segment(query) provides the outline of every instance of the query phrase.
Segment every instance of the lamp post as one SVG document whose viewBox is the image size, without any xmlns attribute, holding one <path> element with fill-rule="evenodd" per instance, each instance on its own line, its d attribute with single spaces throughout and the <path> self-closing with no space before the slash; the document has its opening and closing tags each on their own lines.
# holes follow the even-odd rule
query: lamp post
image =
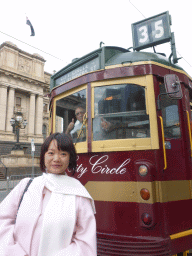
<svg viewBox="0 0 192 256">
<path fill-rule="evenodd" d="M 10 121 L 12 127 L 15 129 L 16 133 L 17 140 L 12 150 L 21 150 L 23 149 L 20 144 L 19 141 L 20 129 L 25 129 L 25 128 L 27 124 L 27 120 L 24 119 L 23 114 L 22 112 L 18 110 L 19 111 L 14 111 L 14 114 Z"/>
</svg>

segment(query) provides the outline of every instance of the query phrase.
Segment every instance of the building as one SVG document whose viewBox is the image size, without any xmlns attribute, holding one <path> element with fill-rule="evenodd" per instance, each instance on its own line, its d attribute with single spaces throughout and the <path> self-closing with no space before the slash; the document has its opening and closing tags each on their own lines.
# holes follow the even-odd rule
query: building
<svg viewBox="0 0 192 256">
<path fill-rule="evenodd" d="M 36 146 L 36 154 L 39 154 L 40 147 L 43 141 L 48 134 L 48 127 L 49 111 L 48 109 L 49 99 L 48 95 L 50 86 L 50 80 L 51 74 L 44 72 L 45 59 L 38 54 L 30 54 L 21 50 L 14 44 L 10 42 L 5 42 L 0 45 L 0 120 L 0 155 L 10 154 L 16 140 L 16 135 L 14 130 L 10 123 L 11 118 L 13 117 L 14 111 L 21 111 L 24 117 L 27 121 L 27 125 L 25 129 L 20 129 L 20 134 L 19 139 L 26 152 L 30 153 L 31 149 L 30 146 L 33 138 Z"/>
</svg>

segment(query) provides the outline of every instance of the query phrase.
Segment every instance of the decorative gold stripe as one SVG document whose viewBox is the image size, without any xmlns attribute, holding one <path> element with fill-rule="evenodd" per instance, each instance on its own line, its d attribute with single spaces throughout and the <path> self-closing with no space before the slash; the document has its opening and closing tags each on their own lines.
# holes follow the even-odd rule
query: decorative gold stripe
<svg viewBox="0 0 192 256">
<path fill-rule="evenodd" d="M 134 202 L 138 200 L 137 197 L 137 183 L 135 182 L 88 182 L 85 187 L 89 192 L 94 199 L 94 200 L 101 201 L 108 201 L 125 202 L 129 201 L 130 202 Z"/>
<path fill-rule="evenodd" d="M 191 197 L 190 197 L 192 200 L 192 180 L 189 180 L 189 185 L 190 193 Z"/>
<path fill-rule="evenodd" d="M 188 256 L 189 250 L 188 250 L 184 252 L 183 251 L 183 256 Z M 177 256 L 177 254 L 173 255 L 171 256 Z"/>
<path fill-rule="evenodd" d="M 56 118 L 56 101 L 57 100 L 53 99 L 53 108 L 52 112 L 53 124 L 53 129 L 52 127 L 53 130 L 53 134 L 55 132 Z"/>
<path fill-rule="evenodd" d="M 114 65 L 106 66 L 105 69 L 99 69 L 94 71 L 88 72 L 80 76 L 66 82 L 67 83 L 76 79 L 84 75 L 86 75 L 90 73 L 93 73 L 107 69 L 111 69 L 120 67 L 142 65 L 151 64 L 166 68 L 167 69 L 173 70 L 174 71 L 179 72 L 183 74 L 188 75 L 186 76 L 190 79 L 192 79 L 185 71 L 166 65 L 153 61 L 139 61 L 141 62 L 126 63 L 122 64 L 118 64 Z M 57 86 L 56 86 L 51 89 L 51 91 L 60 86 L 64 85 L 65 83 L 62 84 Z"/>
<path fill-rule="evenodd" d="M 99 69 L 97 70 L 91 71 L 83 74 L 83 75 L 78 76 L 66 82 L 65 82 L 62 84 L 56 86 L 51 89 L 51 92 L 55 89 L 68 83 L 78 78 L 88 74 L 95 73 L 99 71 L 105 70 L 103 69 Z M 56 77 L 55 81 L 57 79 Z"/>
<path fill-rule="evenodd" d="M 190 79 L 192 79 L 186 72 L 180 69 L 174 68 L 170 66 L 164 64 L 158 63 L 160 62 L 150 61 L 139 61 L 141 62 L 126 63 L 122 64 L 118 64 L 114 65 L 106 66 L 105 69 L 111 69 L 121 67 L 129 66 L 144 65 L 149 64 L 158 66 L 163 67 L 167 69 L 171 69 L 170 70 L 184 74 Z"/>
<path fill-rule="evenodd" d="M 178 233 L 170 235 L 170 239 L 172 240 L 187 236 L 192 235 L 192 229 L 190 230 L 189 230 Z"/>
<path fill-rule="evenodd" d="M 186 200 L 191 199 L 191 195 L 190 191 L 189 182 L 188 180 L 176 180 L 174 181 L 163 181 L 159 182 L 159 192 L 161 199 L 160 197 L 160 202 L 166 202 L 173 201 Z"/>
<path fill-rule="evenodd" d="M 127 182 L 121 181 L 89 181 L 85 186 L 93 198 L 93 199 L 97 201 L 120 202 L 128 202 L 145 203 L 152 204 L 158 202 L 163 203 L 173 201 L 186 200 L 191 199 L 191 189 L 190 187 L 191 181 L 187 180 L 177 180 L 175 181 L 165 181 L 143 182 L 139 182 L 131 181 Z M 142 188 L 148 189 L 150 193 L 150 196 L 149 200 L 143 200 L 140 195 L 140 192 Z"/>
</svg>

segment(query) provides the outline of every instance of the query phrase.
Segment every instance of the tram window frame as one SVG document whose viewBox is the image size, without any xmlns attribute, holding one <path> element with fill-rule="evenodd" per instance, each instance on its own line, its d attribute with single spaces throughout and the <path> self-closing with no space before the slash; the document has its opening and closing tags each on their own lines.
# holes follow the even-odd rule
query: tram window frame
<svg viewBox="0 0 192 256">
<path fill-rule="evenodd" d="M 58 95 L 54 98 L 53 115 L 53 121 L 54 119 L 53 126 L 53 132 L 57 131 L 56 130 L 56 107 L 57 101 L 58 101 L 63 98 L 67 97 L 71 95 L 80 92 L 78 91 L 86 90 L 86 106 L 85 113 L 87 113 L 87 99 L 88 95 L 87 90 L 87 84 L 85 84 L 78 87 L 79 88 L 74 88 L 59 95 Z M 75 144 L 76 149 L 77 153 L 84 153 L 88 152 L 87 143 L 88 134 L 88 130 L 87 123 L 85 124 L 86 130 L 86 140 L 84 141 L 78 142 L 80 141 L 74 142 Z M 75 114 L 75 107 L 74 109 L 74 116 Z M 66 132 L 66 130 L 62 131 L 65 132 Z M 77 106 L 79 106 L 78 103 Z"/>
<path fill-rule="evenodd" d="M 157 116 L 155 104 L 154 86 L 153 77 L 152 75 L 145 75 L 147 76 L 134 77 L 130 77 L 111 80 L 95 82 L 91 82 L 92 92 L 92 124 L 95 117 L 94 106 L 95 105 L 94 98 L 94 88 L 100 86 L 116 85 L 125 84 L 133 84 L 138 85 L 145 88 L 145 98 L 146 112 L 149 116 L 150 133 L 150 137 L 142 138 L 127 138 L 115 140 L 113 139 L 93 141 L 92 138 L 92 152 L 116 151 L 124 151 L 155 149 L 159 149 L 159 141 L 157 127 Z M 150 103 L 149 101 L 150 98 Z M 150 104 L 150 109 L 149 107 Z"/>
<path fill-rule="evenodd" d="M 190 120 L 190 125 L 191 133 L 192 135 L 192 91 L 186 88 L 187 92 L 188 90 L 189 100 L 189 106 L 190 112 L 189 116 Z"/>
<path fill-rule="evenodd" d="M 50 103 L 49 116 L 49 133 L 50 135 L 53 131 L 53 113 L 54 99 L 51 105 Z"/>
</svg>

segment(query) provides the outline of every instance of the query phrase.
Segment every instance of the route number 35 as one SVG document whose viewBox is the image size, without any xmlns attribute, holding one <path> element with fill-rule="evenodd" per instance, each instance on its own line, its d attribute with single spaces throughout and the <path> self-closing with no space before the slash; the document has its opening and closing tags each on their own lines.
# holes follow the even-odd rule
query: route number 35
<svg viewBox="0 0 192 256">
<path fill-rule="evenodd" d="M 171 31 L 170 29 L 171 19 L 168 11 L 141 21 L 132 24 L 133 44 L 133 46 L 134 50 L 138 50 L 146 48 L 163 43 L 170 41 L 171 37 Z"/>
<path fill-rule="evenodd" d="M 164 31 L 163 22 L 164 21 L 161 20 L 151 23 L 152 31 L 151 35 L 153 39 L 154 42 L 155 40 L 163 37 L 164 35 Z M 147 25 L 143 26 L 142 25 L 139 29 L 140 34 L 138 35 L 139 41 L 139 43 L 148 43 L 149 41 L 149 29 Z"/>
</svg>

